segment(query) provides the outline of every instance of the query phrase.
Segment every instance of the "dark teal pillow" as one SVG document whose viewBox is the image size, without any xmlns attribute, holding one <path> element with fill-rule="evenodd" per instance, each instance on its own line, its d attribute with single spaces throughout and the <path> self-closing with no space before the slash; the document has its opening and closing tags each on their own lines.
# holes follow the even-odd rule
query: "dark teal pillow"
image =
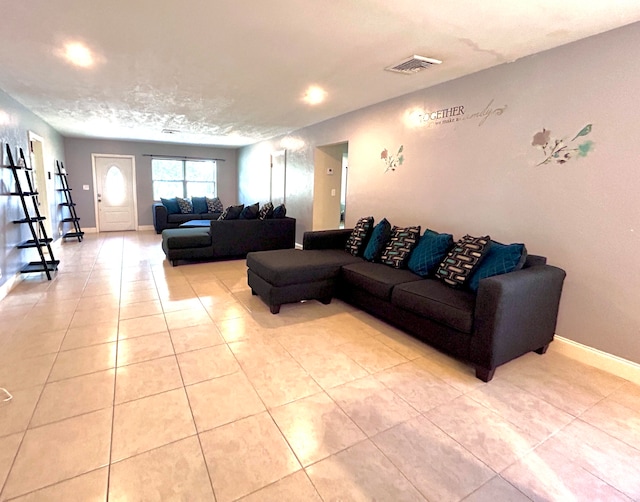
<svg viewBox="0 0 640 502">
<path fill-rule="evenodd" d="M 206 198 L 204 197 L 192 197 L 193 211 L 194 214 L 204 214 L 208 212 L 207 204 L 206 202 Z"/>
<path fill-rule="evenodd" d="M 409 259 L 408 266 L 409 270 L 421 276 L 425 277 L 432 273 L 443 260 L 454 243 L 452 234 L 440 234 L 428 229 L 420 239 L 416 247 L 412 252 Z"/>
<path fill-rule="evenodd" d="M 282 204 L 274 208 L 273 214 L 273 218 L 277 219 L 286 217 L 286 208 L 284 204 Z"/>
<path fill-rule="evenodd" d="M 469 288 L 473 291 L 478 291 L 480 280 L 484 278 L 511 272 L 522 268 L 527 258 L 527 252 L 524 244 L 514 244 L 506 245 L 492 241 L 489 251 L 476 270 L 474 270 L 469 280 Z"/>
<path fill-rule="evenodd" d="M 254 203 L 256 204 L 245 206 L 244 208 L 240 214 L 239 219 L 255 219 L 258 217 L 259 211 L 259 203 Z"/>
<path fill-rule="evenodd" d="M 379 261 L 381 254 L 390 238 L 391 234 L 391 226 L 387 219 L 383 218 L 374 228 L 370 237 L 367 245 L 363 254 L 364 259 L 370 261 Z"/>
<path fill-rule="evenodd" d="M 168 214 L 181 214 L 181 210 L 178 204 L 176 199 L 174 198 L 169 199 L 161 198 L 161 202 L 165 207 L 167 210 Z"/>
</svg>

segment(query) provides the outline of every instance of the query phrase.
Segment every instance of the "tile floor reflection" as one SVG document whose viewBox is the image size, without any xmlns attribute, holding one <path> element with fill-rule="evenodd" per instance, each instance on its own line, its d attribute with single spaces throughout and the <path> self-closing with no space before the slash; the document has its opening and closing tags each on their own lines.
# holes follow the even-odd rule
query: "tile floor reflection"
<svg viewBox="0 0 640 502">
<path fill-rule="evenodd" d="M 68 242 L 55 246 L 62 267 L 52 282 L 35 275 L 24 277 L 0 303 L 0 386 L 10 389 L 14 400 L 0 404 L 0 501 L 188 500 L 201 501 L 457 501 L 640 500 L 640 387 L 623 379 L 579 363 L 550 350 L 546 355 L 529 354 L 500 368 L 489 385 L 474 378 L 473 370 L 337 299 L 327 306 L 314 302 L 284 306 L 277 317 L 247 288 L 245 260 L 169 266 L 160 248 L 160 237 L 151 232 L 88 235 L 82 243 Z"/>
</svg>

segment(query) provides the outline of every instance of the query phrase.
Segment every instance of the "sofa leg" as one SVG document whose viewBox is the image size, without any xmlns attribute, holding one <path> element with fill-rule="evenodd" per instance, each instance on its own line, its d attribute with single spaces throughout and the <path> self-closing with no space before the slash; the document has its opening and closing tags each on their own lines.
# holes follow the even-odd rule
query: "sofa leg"
<svg viewBox="0 0 640 502">
<path fill-rule="evenodd" d="M 546 353 L 547 350 L 550 344 L 547 344 L 535 350 L 536 353 L 541 355 Z"/>
<path fill-rule="evenodd" d="M 322 298 L 319 300 L 322 304 L 326 305 L 329 305 L 331 303 L 332 299 L 332 297 L 324 297 L 326 298 Z"/>
<path fill-rule="evenodd" d="M 484 368 L 479 366 L 476 366 L 476 377 L 481 380 L 485 382 L 489 382 L 493 377 L 495 372 L 495 368 L 491 369 Z"/>
<path fill-rule="evenodd" d="M 252 288 L 251 287 L 251 292 L 253 296 L 257 296 L 259 294 Z"/>
<path fill-rule="evenodd" d="M 280 311 L 280 305 L 270 305 L 270 312 L 275 315 L 276 313 L 277 315 Z"/>
<path fill-rule="evenodd" d="M 171 260 L 170 262 L 173 267 L 176 267 L 178 262 L 178 260 Z"/>
</svg>

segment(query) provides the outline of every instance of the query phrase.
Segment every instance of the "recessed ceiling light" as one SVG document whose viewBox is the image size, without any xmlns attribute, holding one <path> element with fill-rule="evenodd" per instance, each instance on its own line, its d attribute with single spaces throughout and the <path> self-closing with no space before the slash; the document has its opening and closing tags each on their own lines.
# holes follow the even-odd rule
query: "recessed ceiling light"
<svg viewBox="0 0 640 502">
<path fill-rule="evenodd" d="M 311 105 L 315 105 L 320 103 L 324 101 L 326 97 L 327 93 L 325 90 L 317 86 L 310 86 L 307 90 L 303 98 L 305 102 Z"/>
<path fill-rule="evenodd" d="M 83 44 L 79 42 L 71 42 L 66 44 L 65 43 L 63 54 L 67 61 L 76 66 L 87 68 L 93 66 L 95 61 L 91 50 Z"/>
</svg>

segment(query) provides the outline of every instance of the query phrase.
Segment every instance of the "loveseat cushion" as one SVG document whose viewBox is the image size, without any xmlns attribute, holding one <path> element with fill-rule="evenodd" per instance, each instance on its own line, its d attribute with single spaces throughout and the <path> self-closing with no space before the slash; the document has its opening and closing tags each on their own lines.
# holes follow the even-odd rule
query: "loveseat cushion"
<svg viewBox="0 0 640 502">
<path fill-rule="evenodd" d="M 193 220 L 197 220 L 202 219 L 201 215 L 191 214 L 184 214 L 169 214 L 167 217 L 167 222 L 173 224 L 177 226 L 188 221 Z"/>
<path fill-rule="evenodd" d="M 275 286 L 283 286 L 337 278 L 342 265 L 362 261 L 343 250 L 305 250 L 288 249 L 284 250 L 263 251 L 247 254 L 247 267 L 264 280 Z"/>
<path fill-rule="evenodd" d="M 206 201 L 206 197 L 202 196 L 203 197 L 194 196 L 193 198 L 192 196 L 193 212 L 195 214 L 204 214 L 208 212 Z"/>
<path fill-rule="evenodd" d="M 398 285 L 392 290 L 391 303 L 399 307 L 430 319 L 465 333 L 471 333 L 473 328 L 473 321 L 475 305 L 475 294 L 469 291 L 451 288 L 441 281 L 433 279 L 421 279 L 421 280 Z"/>
<path fill-rule="evenodd" d="M 176 202 L 176 198 L 168 198 L 170 199 L 161 198 L 161 202 L 165 208 L 166 208 L 169 215 L 174 214 L 180 214 L 181 212 L 180 208 L 177 201 Z"/>
<path fill-rule="evenodd" d="M 163 230 L 162 237 L 168 249 L 184 249 L 202 247 L 206 247 L 211 245 L 211 237 L 208 226 L 204 228 L 189 228 L 167 229 Z"/>
<path fill-rule="evenodd" d="M 391 297 L 391 292 L 395 285 L 422 279 L 408 270 L 397 269 L 381 264 L 374 263 L 363 261 L 343 266 L 342 271 L 343 280 L 354 286 L 359 288 L 377 297 L 388 301 Z"/>
</svg>

